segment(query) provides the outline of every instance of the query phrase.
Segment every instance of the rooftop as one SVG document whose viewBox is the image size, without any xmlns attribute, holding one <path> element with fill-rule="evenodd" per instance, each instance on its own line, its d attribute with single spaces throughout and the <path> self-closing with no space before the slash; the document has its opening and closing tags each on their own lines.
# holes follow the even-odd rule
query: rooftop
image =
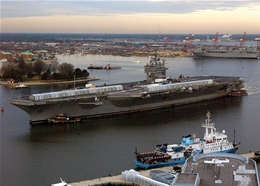
<svg viewBox="0 0 260 186">
<path fill-rule="evenodd" d="M 228 185 L 232 186 L 236 185 L 251 186 L 259 186 L 259 181 L 257 168 L 256 163 L 254 160 L 246 158 L 246 157 L 234 154 L 222 153 L 211 153 L 207 154 L 203 154 L 187 159 L 184 167 L 182 173 L 198 173 L 200 178 L 200 186 L 217 185 L 219 186 L 224 185 Z"/>
</svg>

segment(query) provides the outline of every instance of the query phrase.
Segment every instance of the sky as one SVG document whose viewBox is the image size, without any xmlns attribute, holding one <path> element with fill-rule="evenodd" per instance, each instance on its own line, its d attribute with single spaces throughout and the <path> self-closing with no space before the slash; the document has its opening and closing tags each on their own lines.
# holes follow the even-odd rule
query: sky
<svg viewBox="0 0 260 186">
<path fill-rule="evenodd" d="M 229 34 L 242 34 L 246 31 L 247 34 L 260 34 L 260 0 L 231 0 L 227 1 L 203 0 L 143 0 L 139 1 L 135 0 L 130 1 L 124 0 L 112 1 L 114 0 L 75 0 L 71 1 L 65 0 L 1 0 L 1 11 L 0 28 L 2 33 L 94 33 L 117 34 L 212 34 L 218 33 Z"/>
</svg>

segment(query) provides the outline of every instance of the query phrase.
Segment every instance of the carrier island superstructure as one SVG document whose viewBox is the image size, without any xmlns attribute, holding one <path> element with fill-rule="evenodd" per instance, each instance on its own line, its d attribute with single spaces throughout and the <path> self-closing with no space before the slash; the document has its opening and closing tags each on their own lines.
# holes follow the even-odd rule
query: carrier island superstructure
<svg viewBox="0 0 260 186">
<path fill-rule="evenodd" d="M 243 79 L 240 77 L 218 76 L 207 76 L 189 77 L 181 75 L 175 78 L 167 77 L 166 72 L 165 62 L 155 54 L 144 67 L 144 71 L 147 75 L 146 80 L 134 82 L 106 85 L 97 87 L 80 89 L 67 90 L 35 94 L 8 99 L 9 103 L 20 108 L 29 114 L 30 118 L 30 124 L 33 124 L 51 121 L 59 114 L 63 114 L 57 118 L 67 121 L 81 120 L 118 115 L 151 110 L 159 109 L 209 100 L 226 96 L 232 93 L 239 92 L 243 87 Z"/>
</svg>

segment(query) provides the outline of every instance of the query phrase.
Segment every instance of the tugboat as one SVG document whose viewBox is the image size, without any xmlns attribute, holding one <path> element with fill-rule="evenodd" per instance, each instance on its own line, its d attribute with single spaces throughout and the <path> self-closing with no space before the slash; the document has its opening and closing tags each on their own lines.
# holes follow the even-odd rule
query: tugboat
<svg viewBox="0 0 260 186">
<path fill-rule="evenodd" d="M 260 158 L 260 151 L 255 151 L 254 154 L 255 156 L 259 156 Z"/>
<path fill-rule="evenodd" d="M 235 153 L 238 148 L 239 144 L 233 144 L 229 142 L 224 130 L 221 132 L 217 132 L 214 123 L 210 123 L 211 119 L 210 112 L 207 112 L 206 117 L 205 123 L 201 125 L 205 128 L 205 133 L 203 139 L 197 138 L 194 134 L 193 136 L 189 135 L 183 137 L 181 144 L 175 144 L 169 145 L 165 144 L 156 146 L 155 150 L 151 152 L 147 152 L 137 153 L 137 150 L 135 153 L 136 160 L 134 162 L 136 166 L 144 169 L 160 167 L 173 165 L 184 164 L 187 158 L 197 154 L 210 153 L 216 152 Z"/>
<path fill-rule="evenodd" d="M 68 114 L 62 113 L 58 113 L 55 118 L 51 119 L 51 122 L 54 123 L 72 123 L 81 121 L 81 118 L 79 117 L 73 117 L 71 118 L 66 115 Z"/>
<path fill-rule="evenodd" d="M 230 96 L 237 97 L 244 96 L 248 95 L 246 89 L 244 88 L 239 89 L 241 90 L 235 90 L 237 89 L 232 90 L 228 95 Z"/>
</svg>

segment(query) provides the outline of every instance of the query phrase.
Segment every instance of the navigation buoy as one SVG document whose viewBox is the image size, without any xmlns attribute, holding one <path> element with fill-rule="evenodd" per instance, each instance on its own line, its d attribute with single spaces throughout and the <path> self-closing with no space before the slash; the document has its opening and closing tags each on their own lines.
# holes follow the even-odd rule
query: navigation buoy
<svg viewBox="0 0 260 186">
<path fill-rule="evenodd" d="M 1 110 L 1 112 L 4 112 L 4 107 L 2 107 Z"/>
</svg>

